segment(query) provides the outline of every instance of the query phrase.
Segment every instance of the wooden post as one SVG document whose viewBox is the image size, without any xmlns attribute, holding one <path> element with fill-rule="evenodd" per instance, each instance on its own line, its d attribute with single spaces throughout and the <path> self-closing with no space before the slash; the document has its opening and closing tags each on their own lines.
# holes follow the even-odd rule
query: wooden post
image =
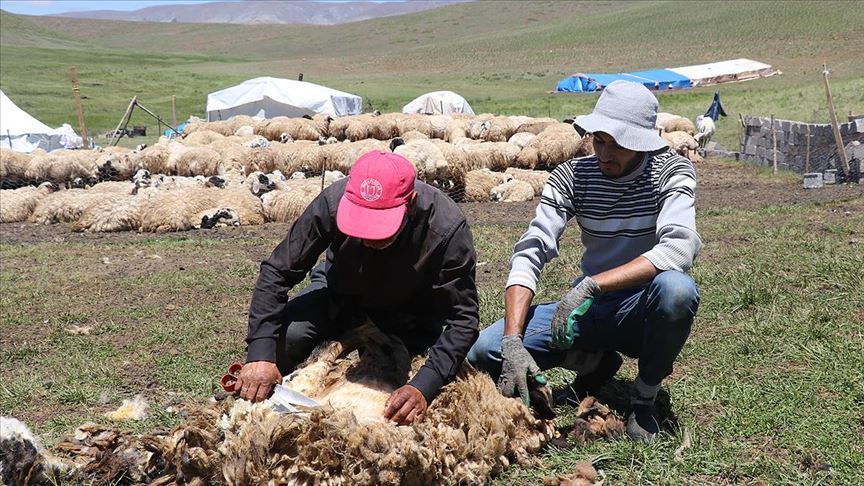
<svg viewBox="0 0 864 486">
<path fill-rule="evenodd" d="M 176 96 L 172 94 L 172 118 L 173 126 L 176 127 L 177 125 L 176 104 Z"/>
<path fill-rule="evenodd" d="M 128 107 L 126 111 L 112 134 L 112 137 L 108 145 L 110 146 L 114 145 L 115 138 L 119 141 L 118 131 L 127 124 L 130 116 L 134 107 L 137 103 L 137 96 L 132 98 Z"/>
<path fill-rule="evenodd" d="M 840 133 L 838 121 L 833 102 L 833 99 L 828 80 L 829 72 L 827 68 L 827 64 L 823 64 L 823 78 L 826 90 L 829 112 L 836 145 L 837 145 L 838 154 L 843 165 L 844 173 L 847 178 L 850 174 L 849 162 L 845 152 L 845 148 L 843 144 L 842 137 Z"/>
<path fill-rule="evenodd" d="M 809 168 L 810 162 L 810 145 L 811 141 L 810 126 L 809 124 L 806 125 L 806 145 L 805 168 L 805 174 L 810 172 Z"/>
<path fill-rule="evenodd" d="M 775 118 L 773 114 L 771 116 L 771 130 L 773 162 L 773 174 L 776 175 L 778 170 L 777 163 L 777 141 L 775 123 Z"/>
<path fill-rule="evenodd" d="M 739 147 L 739 152 L 744 153 L 744 137 L 745 123 L 742 115 L 739 111 L 738 116 L 739 120 L 738 129 L 739 143 L 740 149 Z"/>
<path fill-rule="evenodd" d="M 71 77 L 74 96 L 79 127 L 83 142 L 83 149 L 89 149 L 89 143 L 84 120 L 83 109 L 81 102 L 80 92 L 77 79 L 77 70 L 74 64 L 71 68 Z"/>
</svg>

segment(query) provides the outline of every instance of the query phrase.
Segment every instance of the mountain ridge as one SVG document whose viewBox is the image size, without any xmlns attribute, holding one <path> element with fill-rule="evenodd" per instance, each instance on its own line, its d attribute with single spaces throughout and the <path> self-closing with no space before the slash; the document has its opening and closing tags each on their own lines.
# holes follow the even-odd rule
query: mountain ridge
<svg viewBox="0 0 864 486">
<path fill-rule="evenodd" d="M 354 1 L 340 2 L 304 1 L 292 0 L 276 2 L 265 0 L 246 0 L 241 2 L 210 2 L 191 5 L 183 4 L 150 6 L 133 11 L 101 10 L 69 12 L 54 14 L 50 16 L 82 19 L 172 23 L 212 23 L 249 25 L 276 24 L 335 25 L 378 18 L 396 16 L 436 9 L 458 3 L 464 3 L 472 0 L 421 0 L 398 2 L 370 2 Z"/>
</svg>

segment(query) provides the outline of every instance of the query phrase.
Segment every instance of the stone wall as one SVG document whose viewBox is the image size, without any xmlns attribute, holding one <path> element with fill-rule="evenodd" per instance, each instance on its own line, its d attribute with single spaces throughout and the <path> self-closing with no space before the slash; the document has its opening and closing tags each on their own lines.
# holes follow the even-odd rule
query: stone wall
<svg viewBox="0 0 864 486">
<path fill-rule="evenodd" d="M 835 168 L 841 173 L 843 169 L 838 156 L 831 124 L 811 124 L 793 121 L 774 119 L 774 127 L 776 131 L 778 169 L 789 170 L 801 173 L 808 172 L 821 172 L 826 169 Z M 740 149 L 740 158 L 760 165 L 773 166 L 773 147 L 771 133 L 771 119 L 763 117 L 745 116 Z M 859 118 L 839 126 L 844 145 L 854 141 L 864 142 L 864 118 Z M 807 167 L 807 147 L 808 127 L 810 140 L 809 147 L 809 167 Z"/>
</svg>

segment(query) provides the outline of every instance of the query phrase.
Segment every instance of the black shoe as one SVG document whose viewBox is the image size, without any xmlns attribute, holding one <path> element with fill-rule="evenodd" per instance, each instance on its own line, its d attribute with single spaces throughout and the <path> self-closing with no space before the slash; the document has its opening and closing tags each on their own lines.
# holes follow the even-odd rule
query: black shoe
<svg viewBox="0 0 864 486">
<path fill-rule="evenodd" d="M 605 351 L 601 357 L 596 369 L 591 373 L 577 376 L 568 388 L 561 391 L 555 398 L 555 402 L 561 404 L 572 401 L 577 403 L 586 397 L 596 395 L 599 390 L 614 377 L 623 363 L 621 356 L 616 351 Z"/>
<path fill-rule="evenodd" d="M 659 432 L 659 425 L 655 415 L 655 409 L 653 405 L 639 404 L 633 404 L 633 410 L 628 418 L 627 425 L 627 433 L 633 440 L 649 442 L 653 440 Z"/>
</svg>

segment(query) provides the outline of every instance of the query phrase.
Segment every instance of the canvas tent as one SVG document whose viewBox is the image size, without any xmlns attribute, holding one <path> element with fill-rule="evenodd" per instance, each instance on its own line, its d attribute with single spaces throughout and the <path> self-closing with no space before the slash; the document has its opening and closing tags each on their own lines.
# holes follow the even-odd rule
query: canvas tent
<svg viewBox="0 0 864 486">
<path fill-rule="evenodd" d="M 268 118 L 279 116 L 297 117 L 319 113 L 325 113 L 335 116 L 355 115 L 362 112 L 362 98 L 358 96 L 311 83 L 270 77 L 260 77 L 248 80 L 238 85 L 209 94 L 207 98 L 207 113 L 208 121 L 224 120 L 236 115 L 258 116 Z"/>
<path fill-rule="evenodd" d="M 38 147 L 47 151 L 63 147 L 62 142 L 62 134 L 57 130 L 51 128 L 38 120 L 20 108 L 0 90 L 0 147 L 9 148 L 21 152 L 31 152 Z"/>
<path fill-rule="evenodd" d="M 601 91 L 612 82 L 616 80 L 626 80 L 640 83 L 653 90 L 682 89 L 698 86 L 748 80 L 770 76 L 781 73 L 774 69 L 770 65 L 746 59 L 738 59 L 713 63 L 675 68 L 612 74 L 592 73 L 579 73 L 559 81 L 556 87 L 556 91 L 563 92 L 588 92 Z"/>
<path fill-rule="evenodd" d="M 474 115 L 474 111 L 466 100 L 461 96 L 451 91 L 437 91 L 424 94 L 418 97 L 403 107 L 402 112 L 407 113 L 438 114 L 444 114 L 461 113 Z"/>
</svg>

